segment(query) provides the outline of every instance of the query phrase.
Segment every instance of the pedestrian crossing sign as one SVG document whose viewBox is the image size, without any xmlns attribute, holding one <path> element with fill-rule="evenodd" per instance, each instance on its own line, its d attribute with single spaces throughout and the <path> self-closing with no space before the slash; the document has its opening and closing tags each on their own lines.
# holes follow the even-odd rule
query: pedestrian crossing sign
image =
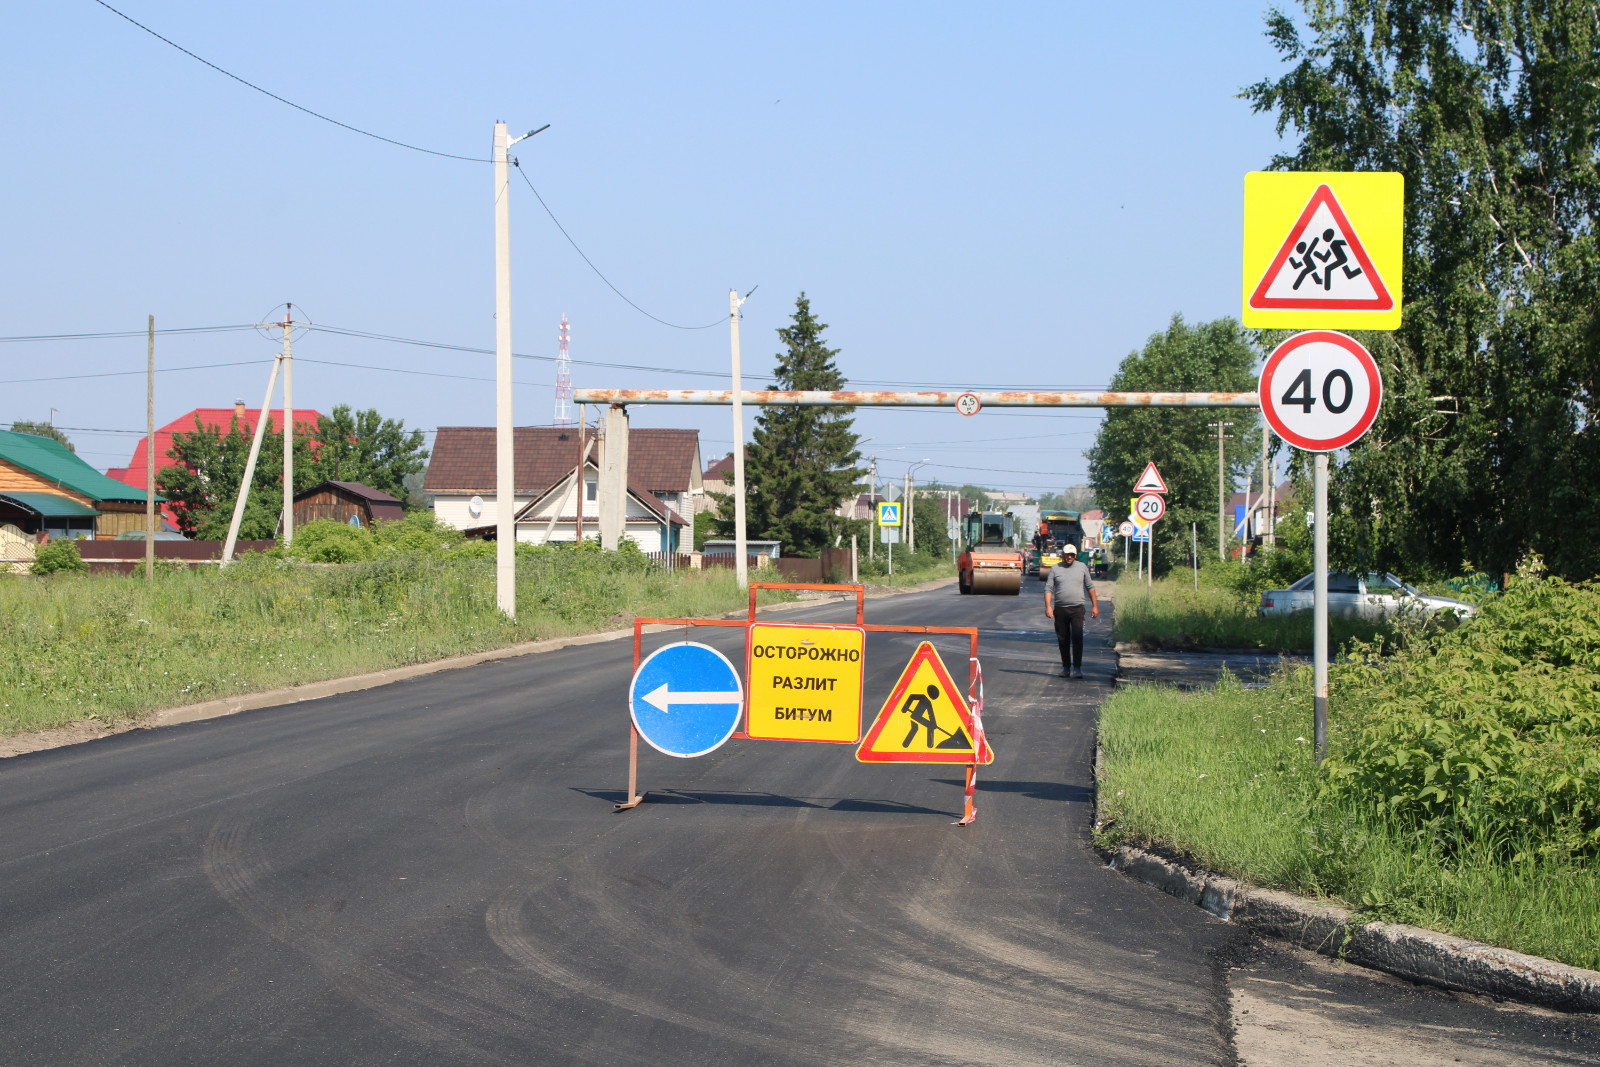
<svg viewBox="0 0 1600 1067">
<path fill-rule="evenodd" d="M 857 750 L 857 759 L 863 762 L 972 764 L 993 762 L 994 755 L 985 738 L 978 734 L 968 705 L 932 644 L 923 640 L 917 648 Z"/>
<path fill-rule="evenodd" d="M 899 502 L 879 502 L 878 507 L 878 520 L 880 526 L 897 527 L 901 525 L 901 506 Z"/>
<path fill-rule="evenodd" d="M 1249 328 L 1310 328 L 1392 330 L 1400 326 L 1403 249 L 1404 178 L 1400 173 L 1359 172 L 1256 172 L 1246 175 L 1242 323 Z"/>
</svg>

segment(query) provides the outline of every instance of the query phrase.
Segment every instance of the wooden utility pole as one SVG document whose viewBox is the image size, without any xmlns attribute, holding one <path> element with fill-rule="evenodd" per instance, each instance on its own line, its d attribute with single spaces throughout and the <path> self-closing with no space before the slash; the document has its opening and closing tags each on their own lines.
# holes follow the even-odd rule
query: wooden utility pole
<svg viewBox="0 0 1600 1067">
<path fill-rule="evenodd" d="M 1226 543 L 1227 533 L 1225 464 L 1224 441 L 1231 438 L 1225 434 L 1225 429 L 1234 425 L 1219 420 L 1217 424 L 1219 504 L 1219 521 L 1218 544 L 1219 559 L 1226 560 Z"/>
<path fill-rule="evenodd" d="M 155 512 L 155 474 L 156 468 L 154 406 L 154 319 L 152 313 L 148 318 L 147 353 L 147 453 L 145 555 L 146 581 L 153 581 L 156 531 Z"/>
</svg>

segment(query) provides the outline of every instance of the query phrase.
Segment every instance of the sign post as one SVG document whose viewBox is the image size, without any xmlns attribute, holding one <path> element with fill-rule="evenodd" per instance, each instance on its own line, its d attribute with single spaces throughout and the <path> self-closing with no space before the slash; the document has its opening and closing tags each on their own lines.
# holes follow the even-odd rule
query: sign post
<svg viewBox="0 0 1600 1067">
<path fill-rule="evenodd" d="M 1314 453 L 1314 730 L 1317 762 L 1326 755 L 1328 686 L 1327 509 L 1328 453 L 1350 446 L 1370 428 L 1381 405 L 1383 386 L 1378 366 L 1364 347 L 1336 329 L 1395 330 L 1401 325 L 1404 222 L 1404 176 L 1387 172 L 1257 172 L 1246 175 L 1242 272 L 1242 322 L 1246 327 L 1306 329 L 1274 349 L 1262 368 L 1257 391 L 1265 422 L 1291 445 Z"/>
<path fill-rule="evenodd" d="M 1264 362 L 1258 385 L 1264 418 L 1272 430 L 1294 446 L 1314 453 L 1314 609 L 1313 630 L 1315 750 L 1319 761 L 1326 755 L 1328 684 L 1328 534 L 1327 507 L 1328 453 L 1354 444 L 1372 425 L 1382 404 L 1383 384 L 1376 361 L 1360 343 L 1339 332 L 1320 330 L 1297 334 L 1277 347 Z"/>
<path fill-rule="evenodd" d="M 879 502 L 878 507 L 878 517 L 881 537 L 888 555 L 888 576 L 892 581 L 893 571 L 893 546 L 900 541 L 900 529 L 902 523 L 900 502 Z"/>
</svg>

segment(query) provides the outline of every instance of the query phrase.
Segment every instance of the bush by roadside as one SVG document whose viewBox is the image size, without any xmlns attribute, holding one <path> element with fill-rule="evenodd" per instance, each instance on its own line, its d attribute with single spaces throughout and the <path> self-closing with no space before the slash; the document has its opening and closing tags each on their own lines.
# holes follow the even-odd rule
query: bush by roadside
<svg viewBox="0 0 1600 1067">
<path fill-rule="evenodd" d="M 1600 589 L 1529 576 L 1456 630 L 1412 635 L 1400 651 L 1378 658 L 1376 646 L 1356 649 L 1333 669 L 1329 759 L 1319 771 L 1311 749 L 1310 671 L 1285 672 L 1260 690 L 1225 681 L 1213 691 L 1188 694 L 1153 688 L 1123 690 L 1101 711 L 1103 843 L 1150 845 L 1258 885 L 1340 900 L 1367 917 L 1416 924 L 1586 967 L 1600 967 L 1600 634 Z"/>
<path fill-rule="evenodd" d="M 28 570 L 35 576 L 44 576 L 54 574 L 87 574 L 89 569 L 87 563 L 83 560 L 76 540 L 61 539 L 52 541 L 36 549 L 33 561 Z"/>
</svg>

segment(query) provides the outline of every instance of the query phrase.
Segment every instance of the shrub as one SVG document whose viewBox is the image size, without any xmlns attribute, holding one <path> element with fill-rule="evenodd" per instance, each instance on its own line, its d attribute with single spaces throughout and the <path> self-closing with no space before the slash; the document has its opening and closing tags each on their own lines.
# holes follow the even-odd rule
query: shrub
<svg viewBox="0 0 1600 1067">
<path fill-rule="evenodd" d="M 377 545 L 370 531 L 333 519 L 319 519 L 308 523 L 296 530 L 293 542 L 285 551 L 286 555 L 315 563 L 345 563 L 369 560 L 375 556 Z"/>
<path fill-rule="evenodd" d="M 1433 629 L 1409 636 L 1401 650 L 1382 658 L 1377 647 L 1362 649 L 1336 670 L 1341 705 L 1352 718 L 1344 745 L 1325 765 L 1329 797 L 1379 812 L 1416 832 L 1436 837 L 1450 850 L 1476 845 L 1513 859 L 1549 855 L 1600 856 L 1600 586 L 1530 576 L 1515 581 L 1505 595 L 1485 601 L 1479 616 L 1450 631 Z"/>
<path fill-rule="evenodd" d="M 87 574 L 89 569 L 82 557 L 76 541 L 71 539 L 62 539 L 51 541 L 37 549 L 34 560 L 30 568 L 32 574 L 41 576 L 58 573 Z"/>
</svg>

